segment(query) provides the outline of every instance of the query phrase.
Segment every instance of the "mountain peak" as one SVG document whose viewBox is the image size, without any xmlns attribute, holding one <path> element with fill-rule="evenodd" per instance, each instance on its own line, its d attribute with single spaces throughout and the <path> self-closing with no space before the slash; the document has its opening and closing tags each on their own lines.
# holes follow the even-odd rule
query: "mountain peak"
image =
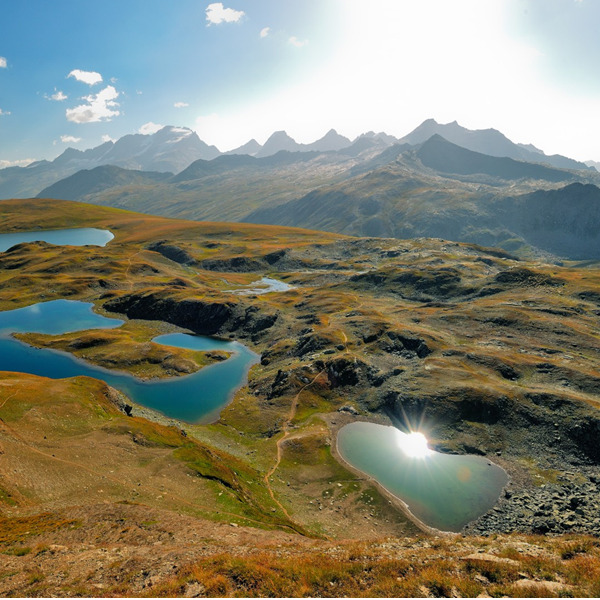
<svg viewBox="0 0 600 600">
<path fill-rule="evenodd" d="M 351 145 L 351 140 L 339 134 L 333 127 L 324 136 L 312 143 L 305 145 L 305 149 L 309 151 L 318 151 L 320 152 L 337 151 L 347 147 Z"/>
<path fill-rule="evenodd" d="M 295 141 L 290 137 L 285 130 L 280 130 L 272 133 L 265 143 L 265 144 L 269 142 L 271 140 L 276 140 L 283 139 Z"/>
<path fill-rule="evenodd" d="M 260 151 L 261 145 L 253 138 L 241 146 L 228 151 L 224 154 L 231 155 L 240 155 L 245 154 L 249 155 L 254 156 Z"/>
<path fill-rule="evenodd" d="M 415 145 L 421 144 L 437 133 L 448 141 L 452 143 L 472 151 L 496 157 L 506 157 L 518 160 L 532 162 L 542 162 L 559 168 L 582 169 L 586 168 L 584 164 L 559 156 L 548 157 L 537 149 L 533 150 L 522 144 L 515 144 L 498 130 L 492 128 L 477 130 L 471 130 L 461 126 L 456 120 L 446 124 L 439 124 L 433 119 L 428 119 L 407 135 L 400 139 L 400 143 Z"/>
<path fill-rule="evenodd" d="M 264 157 L 273 155 L 282 150 L 290 151 L 291 152 L 300 151 L 304 148 L 299 144 L 284 131 L 280 130 L 273 133 L 267 140 L 261 149 L 256 153 L 255 157 Z"/>
</svg>

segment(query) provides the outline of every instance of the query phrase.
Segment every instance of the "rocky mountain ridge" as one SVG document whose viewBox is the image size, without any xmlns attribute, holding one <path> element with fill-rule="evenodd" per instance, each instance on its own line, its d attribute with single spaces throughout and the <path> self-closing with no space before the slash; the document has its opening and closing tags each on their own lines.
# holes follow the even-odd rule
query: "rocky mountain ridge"
<svg viewBox="0 0 600 600">
<path fill-rule="evenodd" d="M 392 237 L 434 237 L 498 246 L 524 257 L 536 256 L 551 259 L 594 259 L 600 256 L 600 249 L 596 233 L 599 229 L 598 200 L 599 174 L 592 170 L 570 170 L 475 152 L 452 143 L 437 134 L 418 145 L 400 144 L 385 146 L 375 134 L 364 136 L 349 147 L 336 151 L 283 151 L 264 157 L 236 154 L 221 155 L 211 160 L 198 160 L 176 175 L 129 170 L 106 166 L 81 171 L 43 190 L 39 196 L 81 201 L 171 216 L 216 221 L 239 221 L 311 228 L 353 235 Z"/>
<path fill-rule="evenodd" d="M 112 165 L 127 169 L 178 173 L 199 159 L 210 160 L 225 154 L 245 154 L 259 158 L 270 156 L 282 151 L 293 152 L 344 152 L 349 155 L 357 155 L 369 149 L 377 148 L 381 150 L 399 143 L 413 145 L 421 143 L 433 135 L 438 134 L 452 142 L 471 150 L 495 156 L 505 156 L 517 159 L 548 164 L 561 168 L 585 170 L 591 168 L 585 164 L 560 156 L 547 156 L 536 148 L 515 144 L 495 130 L 474 131 L 463 128 L 455 122 L 444 125 L 429 119 L 403 138 L 399 139 L 383 132 L 367 132 L 352 140 L 331 129 L 321 138 L 309 144 L 299 144 L 284 131 L 274 132 L 262 146 L 254 139 L 235 149 L 223 153 L 217 148 L 202 141 L 194 131 L 185 127 L 166 126 L 153 134 L 129 134 L 115 141 L 109 141 L 88 150 L 67 149 L 53 161 L 42 160 L 23 167 L 10 167 L 0 170 L 0 198 L 24 198 L 36 196 L 41 190 L 82 169 L 92 169 L 99 166 Z"/>
</svg>

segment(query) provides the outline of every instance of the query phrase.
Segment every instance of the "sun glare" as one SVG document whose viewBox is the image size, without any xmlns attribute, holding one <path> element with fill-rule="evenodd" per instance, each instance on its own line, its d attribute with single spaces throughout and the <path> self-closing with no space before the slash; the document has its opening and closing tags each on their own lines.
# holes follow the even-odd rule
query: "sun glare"
<svg viewBox="0 0 600 600">
<path fill-rule="evenodd" d="M 398 432 L 398 444 L 402 451 L 408 456 L 412 458 L 422 458 L 432 453 L 432 450 L 428 447 L 427 438 L 420 432 L 412 432 L 408 434 Z"/>
</svg>

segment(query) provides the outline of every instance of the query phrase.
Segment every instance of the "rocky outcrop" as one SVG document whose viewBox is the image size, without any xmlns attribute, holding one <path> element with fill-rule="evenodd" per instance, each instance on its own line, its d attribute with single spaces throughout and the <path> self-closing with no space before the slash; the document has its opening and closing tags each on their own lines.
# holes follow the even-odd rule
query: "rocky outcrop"
<svg viewBox="0 0 600 600">
<path fill-rule="evenodd" d="M 104 306 L 107 310 L 124 314 L 131 318 L 162 320 L 191 330 L 200 335 L 215 335 L 233 332 L 254 336 L 259 336 L 273 325 L 278 317 L 277 313 L 266 313 L 253 306 L 240 303 L 192 298 L 179 298 L 155 291 L 141 291 L 109 300 Z"/>
<path fill-rule="evenodd" d="M 466 387 L 460 387 L 453 389 L 446 389 L 437 394 L 430 394 L 418 393 L 406 390 L 390 389 L 383 391 L 380 398 L 380 406 L 392 414 L 408 420 L 408 424 L 422 421 L 424 414 L 439 426 L 446 425 L 458 425 L 465 421 L 493 425 L 500 421 L 504 423 L 516 420 L 515 403 L 505 396 L 498 397 L 484 394 L 478 389 Z"/>
<path fill-rule="evenodd" d="M 522 286 L 559 286 L 564 285 L 565 281 L 559 278 L 554 277 L 541 273 L 533 271 L 524 267 L 516 267 L 501 272 L 496 275 L 494 279 L 495 282 Z"/>
<path fill-rule="evenodd" d="M 425 269 L 400 271 L 396 270 L 381 270 L 362 273 L 350 277 L 350 281 L 361 286 L 376 286 L 388 292 L 397 294 L 406 299 L 418 301 L 445 300 L 464 297 L 476 292 L 478 290 L 463 284 L 460 273 L 454 268 L 443 267 L 439 269 L 423 268 Z"/>
<path fill-rule="evenodd" d="M 300 337 L 299 337 L 295 346 L 292 352 L 293 356 L 300 357 L 322 350 L 331 345 L 331 341 L 329 339 L 314 333 L 309 333 Z"/>
<path fill-rule="evenodd" d="M 268 267 L 268 263 L 255 259 L 242 256 L 237 256 L 227 259 L 207 259 L 200 262 L 199 266 L 203 269 L 211 271 L 224 272 L 238 272 L 242 273 L 251 272 L 264 272 Z"/>
<path fill-rule="evenodd" d="M 293 386 L 293 383 L 290 377 L 290 373 L 286 371 L 280 369 L 277 373 L 274 380 L 271 385 L 269 392 L 268 390 L 267 398 L 270 400 L 276 397 L 282 396 L 291 390 Z"/>
<path fill-rule="evenodd" d="M 327 364 L 327 375 L 331 388 L 336 388 L 342 386 L 353 386 L 358 385 L 368 368 L 366 364 L 355 359 L 351 360 L 347 358 L 342 357 L 332 361 Z"/>
<path fill-rule="evenodd" d="M 164 240 L 151 243 L 148 247 L 148 249 L 159 253 L 170 260 L 183 265 L 193 265 L 197 262 L 191 254 L 185 250 L 177 246 L 170 244 Z"/>
<path fill-rule="evenodd" d="M 540 534 L 555 533 L 588 533 L 597 535 L 600 530 L 600 477 L 591 475 L 586 483 L 564 482 L 566 478 L 562 477 L 564 483 L 548 484 L 525 490 L 514 491 L 507 490 L 499 504 L 467 528 L 468 533 L 479 534 L 518 532 L 531 532 Z"/>
<path fill-rule="evenodd" d="M 409 335 L 393 331 L 388 331 L 385 338 L 380 341 L 380 347 L 386 352 L 406 357 L 407 358 L 412 358 L 416 355 L 417 357 L 422 359 L 429 355 L 432 351 L 423 339 L 413 335 Z"/>
</svg>

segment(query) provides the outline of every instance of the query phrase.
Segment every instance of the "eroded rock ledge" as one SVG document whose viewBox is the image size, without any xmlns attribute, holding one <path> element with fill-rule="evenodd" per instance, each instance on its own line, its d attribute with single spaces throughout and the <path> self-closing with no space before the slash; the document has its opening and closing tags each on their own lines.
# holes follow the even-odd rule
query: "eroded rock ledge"
<svg viewBox="0 0 600 600">
<path fill-rule="evenodd" d="M 278 317 L 278 313 L 267 313 L 251 305 L 225 301 L 213 301 L 194 298 L 177 298 L 153 290 L 131 293 L 105 302 L 104 309 L 123 314 L 130 318 L 134 318 L 165 321 L 191 330 L 200 335 L 220 335 L 235 332 L 242 336 L 259 336 L 275 323 Z"/>
</svg>

